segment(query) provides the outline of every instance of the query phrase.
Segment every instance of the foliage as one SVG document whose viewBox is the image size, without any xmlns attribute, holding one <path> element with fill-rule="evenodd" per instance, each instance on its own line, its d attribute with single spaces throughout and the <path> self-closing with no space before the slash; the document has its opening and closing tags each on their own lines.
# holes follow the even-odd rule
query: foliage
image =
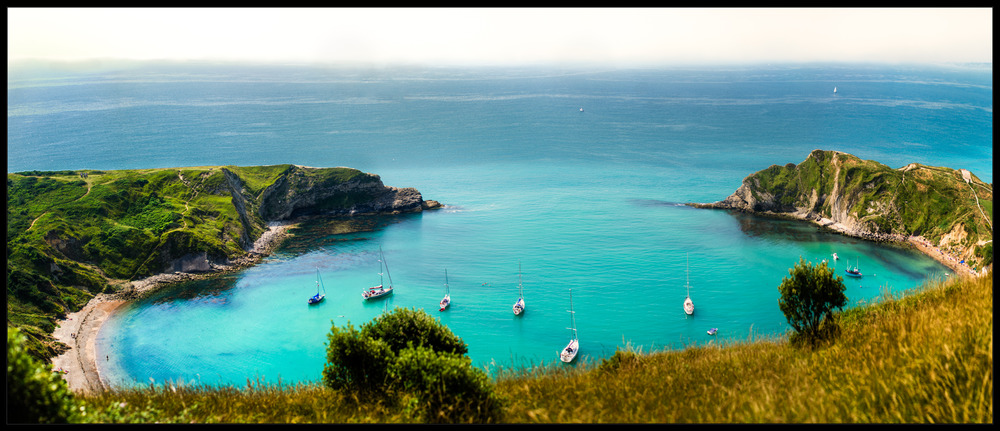
<svg viewBox="0 0 1000 431">
<path fill-rule="evenodd" d="M 172 270 L 176 260 L 190 254 L 204 252 L 210 261 L 232 261 L 240 257 L 267 228 L 266 222 L 258 212 L 260 202 L 254 201 L 283 176 L 304 177 L 317 184 L 338 184 L 352 178 L 378 178 L 350 168 L 303 168 L 289 165 L 250 167 L 206 167 L 103 171 L 30 171 L 7 175 L 7 283 L 9 324 L 23 328 L 51 327 L 59 315 L 77 310 L 93 295 L 118 284 L 116 280 L 133 280 Z M 321 203 L 371 199 L 360 193 L 344 192 Z M 235 199 L 226 170 L 234 172 L 233 182 L 243 200 Z M 35 355 L 51 353 L 51 349 L 38 350 L 33 342 L 29 347 Z"/>
<path fill-rule="evenodd" d="M 841 308 L 848 302 L 845 293 L 846 287 L 841 276 L 834 276 L 833 270 L 824 262 L 816 266 L 800 257 L 799 262 L 789 270 L 789 277 L 784 278 L 778 288 L 780 293 L 779 306 L 795 332 L 790 339 L 793 343 L 802 342 L 813 344 L 836 336 L 838 327 L 833 315 L 833 310 Z"/>
<path fill-rule="evenodd" d="M 382 390 L 386 384 L 390 365 L 394 358 L 394 352 L 385 341 L 371 337 L 366 333 L 357 330 L 349 323 L 343 329 L 333 325 L 328 336 L 327 361 L 322 373 L 324 383 L 330 388 L 355 392 L 367 398 Z"/>
<path fill-rule="evenodd" d="M 409 411 L 429 422 L 494 422 L 500 416 L 502 402 L 493 392 L 492 384 L 484 371 L 472 367 L 470 358 L 466 357 L 467 346 L 446 327 L 422 310 L 397 308 L 364 325 L 357 331 L 349 322 L 345 328 L 332 327 L 328 336 L 327 361 L 323 371 L 323 384 L 334 389 L 355 393 L 364 400 L 379 400 L 389 403 L 407 398 Z"/>
<path fill-rule="evenodd" d="M 51 365 L 38 362 L 27 353 L 24 346 L 25 339 L 18 329 L 7 327 L 7 423 L 65 423 L 79 419 L 76 402 L 65 381 L 51 369 Z"/>
<path fill-rule="evenodd" d="M 400 391 L 414 398 L 413 406 L 424 421 L 435 423 L 467 422 L 480 423 L 496 421 L 501 416 L 502 400 L 494 393 L 492 383 L 484 370 L 472 367 L 470 359 L 465 355 L 442 353 L 423 346 L 403 349 L 398 355 L 392 368 L 391 379 L 400 387 Z"/>
<path fill-rule="evenodd" d="M 406 308 L 397 308 L 388 313 L 384 314 L 365 324 L 361 331 L 370 337 L 384 341 L 392 351 L 399 352 L 411 344 L 415 347 L 422 346 L 438 352 L 455 353 L 461 355 L 467 354 L 467 345 L 446 327 L 422 310 L 417 310 Z"/>
</svg>

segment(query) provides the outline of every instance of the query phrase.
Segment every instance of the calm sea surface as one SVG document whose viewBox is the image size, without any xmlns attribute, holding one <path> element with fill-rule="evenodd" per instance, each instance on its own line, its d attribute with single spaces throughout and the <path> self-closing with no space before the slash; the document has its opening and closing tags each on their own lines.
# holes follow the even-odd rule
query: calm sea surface
<svg viewBox="0 0 1000 431">
<path fill-rule="evenodd" d="M 949 270 L 917 252 L 822 232 L 810 224 L 689 208 L 678 203 L 719 201 L 733 192 L 746 175 L 774 164 L 799 163 L 814 149 L 839 150 L 899 168 L 909 162 L 968 169 L 985 181 L 992 182 L 992 68 L 834 65 L 694 69 L 566 71 L 547 69 L 392 69 L 348 70 L 270 67 L 208 68 L 159 66 L 111 72 L 8 77 L 8 170 L 123 169 L 181 166 L 297 164 L 312 166 L 348 166 L 379 174 L 386 185 L 418 188 L 425 198 L 445 203 L 443 210 L 372 219 L 372 231 L 333 236 L 324 220 L 304 224 L 285 247 L 256 266 L 228 276 L 171 287 L 146 300 L 127 305 L 103 327 L 97 344 L 102 375 L 119 384 L 167 381 L 242 385 L 249 379 L 290 382 L 320 379 L 330 326 L 361 325 L 391 307 L 423 308 L 467 342 L 475 366 L 527 366 L 553 363 L 570 337 L 570 289 L 580 338 L 580 361 L 597 360 L 628 344 L 650 351 L 714 342 L 781 336 L 789 327 L 777 304 L 777 285 L 800 257 L 817 263 L 837 252 L 839 274 L 848 261 L 859 264 L 866 277 L 844 280 L 851 305 L 915 287 Z M 363 303 L 360 291 L 379 282 L 378 248 L 382 247 L 396 293 L 386 300 Z M 318 268 L 328 297 L 316 307 L 305 304 L 313 293 Z M 520 266 L 527 312 L 513 316 Z M 445 313 L 436 309 L 444 291 L 446 269 L 453 303 Z M 690 318 L 682 310 L 687 280 L 697 312 Z"/>
</svg>

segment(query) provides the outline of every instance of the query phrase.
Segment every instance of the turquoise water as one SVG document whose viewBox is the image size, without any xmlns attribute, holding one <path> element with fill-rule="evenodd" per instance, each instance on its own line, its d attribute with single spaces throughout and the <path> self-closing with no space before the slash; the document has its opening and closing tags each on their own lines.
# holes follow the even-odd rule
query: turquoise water
<svg viewBox="0 0 1000 431">
<path fill-rule="evenodd" d="M 836 149 L 898 167 L 911 162 L 968 169 L 987 182 L 992 178 L 992 70 L 880 68 L 843 66 L 567 73 L 535 70 L 347 72 L 255 69 L 207 72 L 106 75 L 8 83 L 8 170 L 93 168 L 103 169 L 224 164 L 250 165 L 295 163 L 312 166 L 350 166 L 379 174 L 387 185 L 416 187 L 426 197 L 446 204 L 441 210 L 375 219 L 373 231 L 344 235 L 326 235 L 322 220 L 302 227 L 283 249 L 256 266 L 225 277 L 167 288 L 152 298 L 126 306 L 103 327 L 97 344 L 103 375 L 120 384 L 175 381 L 241 385 L 248 379 L 289 382 L 320 379 L 330 325 L 364 324 L 389 307 L 423 308 L 465 340 L 475 365 L 527 366 L 552 363 L 570 338 L 569 292 L 571 288 L 581 348 L 577 363 L 607 356 L 627 343 L 648 350 L 781 335 L 789 328 L 777 305 L 777 285 L 800 257 L 816 262 L 838 253 L 838 274 L 848 262 L 860 264 L 865 278 L 844 280 L 851 305 L 944 276 L 947 269 L 917 252 L 823 232 L 811 224 L 689 208 L 678 203 L 718 201 L 733 193 L 744 176 L 773 164 L 798 163 L 813 149 Z M 384 301 L 363 302 L 360 291 L 378 282 L 378 249 L 383 248 L 396 293 Z M 522 317 L 512 315 L 520 264 L 527 310 Z M 308 307 L 318 267 L 327 289 L 325 302 Z M 695 316 L 682 313 L 687 259 Z M 446 268 L 453 302 L 446 312 L 438 312 Z M 704 331 L 720 328 L 713 338 Z"/>
</svg>

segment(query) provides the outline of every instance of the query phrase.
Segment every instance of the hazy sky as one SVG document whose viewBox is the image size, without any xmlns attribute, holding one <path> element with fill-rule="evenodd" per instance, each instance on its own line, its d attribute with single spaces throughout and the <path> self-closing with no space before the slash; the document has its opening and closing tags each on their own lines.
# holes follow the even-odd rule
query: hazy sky
<svg viewBox="0 0 1000 431">
<path fill-rule="evenodd" d="M 597 62 L 605 64 L 651 64 L 836 61 L 921 62 L 992 62 L 992 8 L 841 9 L 698 8 L 608 9 L 509 9 L 505 8 L 329 9 L 202 9 L 130 9 L 8 8 L 8 63 L 29 58 L 60 60 L 111 59 L 228 60 L 293 63 L 314 62 L 327 63 L 346 62 L 468 65 Z"/>
</svg>

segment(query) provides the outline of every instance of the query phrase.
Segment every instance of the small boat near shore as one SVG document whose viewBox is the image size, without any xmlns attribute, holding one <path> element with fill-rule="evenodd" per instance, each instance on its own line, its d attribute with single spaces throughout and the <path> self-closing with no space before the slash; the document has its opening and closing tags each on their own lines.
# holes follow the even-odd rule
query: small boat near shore
<svg viewBox="0 0 1000 431">
<path fill-rule="evenodd" d="M 316 270 L 317 275 L 316 284 L 317 291 L 315 295 L 311 297 L 307 301 L 309 305 L 317 304 L 325 299 L 326 294 L 325 291 L 325 287 L 322 282 L 318 268 Z M 322 294 L 320 291 L 322 287 Z"/>
<path fill-rule="evenodd" d="M 712 335 L 713 336 L 717 334 L 718 328 L 710 328 L 707 332 L 708 335 Z"/>
<path fill-rule="evenodd" d="M 575 320 L 575 311 L 573 310 L 572 297 L 572 291 L 571 288 L 569 292 L 570 296 L 570 310 L 568 310 L 571 315 L 571 319 L 572 327 L 567 329 L 571 329 L 573 334 L 572 338 L 565 348 L 560 353 L 560 360 L 565 363 L 569 363 L 574 360 L 579 350 L 579 344 Z"/>
<path fill-rule="evenodd" d="M 861 277 L 863 276 L 861 272 L 860 271 L 859 266 L 856 262 L 856 264 L 852 269 L 849 265 L 846 269 L 845 267 L 845 272 L 848 276 L 855 277 Z"/>
<path fill-rule="evenodd" d="M 521 279 L 521 266 L 519 262 L 519 282 L 518 286 L 519 294 L 519 299 L 515 303 L 512 308 L 515 315 L 521 315 L 525 310 L 525 302 L 523 298 L 523 287 Z"/>
<path fill-rule="evenodd" d="M 694 307 L 693 302 L 690 297 L 689 272 L 689 257 L 688 260 L 688 268 L 686 269 L 687 275 L 686 287 L 687 291 L 687 296 L 683 304 L 684 312 L 688 315 L 693 315 L 694 311 Z"/>
<path fill-rule="evenodd" d="M 386 296 L 392 294 L 393 290 L 391 276 L 388 271 L 388 266 L 384 259 L 384 255 L 380 247 L 380 270 L 379 274 L 380 278 L 380 284 L 376 286 L 371 287 L 367 290 L 362 292 L 363 299 L 366 300 L 374 299 Z M 383 274 L 381 271 L 383 267 L 387 276 L 388 275 L 390 283 L 386 289 L 382 278 Z"/>
<path fill-rule="evenodd" d="M 440 307 L 439 311 L 445 311 L 451 302 L 450 293 L 450 289 L 448 285 L 447 270 L 445 270 L 446 281 L 445 282 L 445 288 L 446 292 L 444 298 L 439 302 Z"/>
</svg>

